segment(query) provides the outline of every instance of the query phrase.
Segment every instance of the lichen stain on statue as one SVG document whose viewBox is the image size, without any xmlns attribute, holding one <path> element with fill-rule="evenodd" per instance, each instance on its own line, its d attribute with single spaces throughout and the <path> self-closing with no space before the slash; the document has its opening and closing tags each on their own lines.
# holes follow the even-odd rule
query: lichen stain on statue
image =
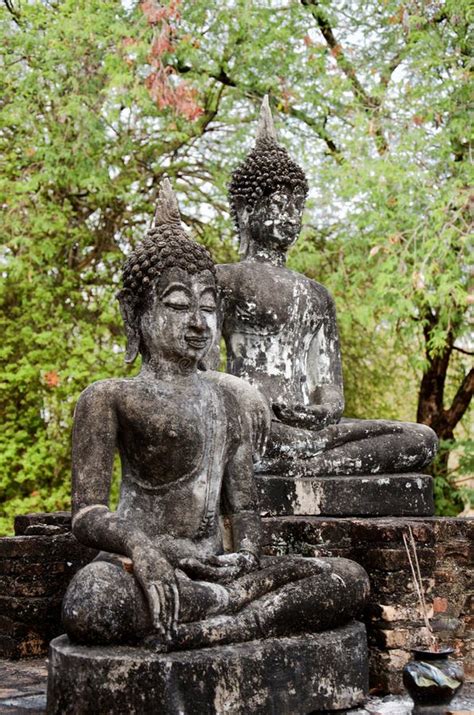
<svg viewBox="0 0 474 715">
<path fill-rule="evenodd" d="M 118 295 L 127 333 L 126 359 L 131 363 L 140 353 L 143 365 L 135 378 L 102 380 L 85 389 L 76 407 L 73 436 L 73 532 L 79 541 L 100 551 L 96 559 L 77 573 L 71 582 L 63 603 L 63 622 L 72 643 L 91 645 L 141 644 L 156 652 L 194 648 L 325 630 L 348 621 L 361 610 L 368 593 L 368 578 L 361 566 L 344 559 L 316 559 L 295 556 L 260 558 L 260 518 L 257 509 L 253 468 L 257 450 L 262 452 L 268 428 L 268 406 L 257 390 L 236 377 L 203 370 L 203 362 L 217 335 L 217 294 L 214 265 L 207 250 L 189 239 L 182 228 L 177 203 L 169 182 L 163 182 L 154 225 L 141 244 L 128 256 L 123 273 L 123 288 Z M 113 459 L 117 449 L 121 458 L 122 478 L 119 503 L 115 513 L 108 508 Z M 219 519 L 226 514 L 232 529 L 233 552 L 225 553 Z"/>
<path fill-rule="evenodd" d="M 426 425 L 380 420 L 359 420 L 342 418 L 344 403 L 341 359 L 334 301 L 324 286 L 285 267 L 286 253 L 298 238 L 308 187 L 304 173 L 277 141 L 267 96 L 263 102 L 255 146 L 233 175 L 229 190 L 231 208 L 239 236 L 242 258 L 239 263 L 217 266 L 218 281 L 222 297 L 222 334 L 227 345 L 227 372 L 245 379 L 262 391 L 272 409 L 272 426 L 265 456 L 255 467 L 259 473 L 291 476 L 360 475 L 404 472 L 421 469 L 431 461 L 438 447 L 435 433 Z"/>
</svg>

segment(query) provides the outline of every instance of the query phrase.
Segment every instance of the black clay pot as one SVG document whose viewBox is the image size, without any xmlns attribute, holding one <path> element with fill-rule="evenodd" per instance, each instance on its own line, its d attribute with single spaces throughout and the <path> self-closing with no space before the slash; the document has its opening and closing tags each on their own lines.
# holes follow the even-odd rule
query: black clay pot
<svg viewBox="0 0 474 715">
<path fill-rule="evenodd" d="M 446 707 L 459 691 L 464 681 L 464 673 L 462 665 L 449 660 L 449 656 L 454 652 L 452 648 L 447 648 L 439 651 L 423 650 L 412 650 L 414 658 L 403 668 L 403 682 L 415 705 L 413 711 L 414 715 L 440 715 L 446 712 Z"/>
</svg>

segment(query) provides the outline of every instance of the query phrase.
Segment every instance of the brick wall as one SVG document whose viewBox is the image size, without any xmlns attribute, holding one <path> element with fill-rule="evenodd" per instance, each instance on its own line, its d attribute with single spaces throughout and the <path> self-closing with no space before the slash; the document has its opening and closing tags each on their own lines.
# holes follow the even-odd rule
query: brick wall
<svg viewBox="0 0 474 715">
<path fill-rule="evenodd" d="M 75 572 L 94 557 L 95 552 L 80 545 L 70 533 L 70 514 L 61 512 L 53 514 L 34 514 L 17 517 L 15 521 L 15 537 L 0 537 L 0 657 L 11 658 L 29 657 L 46 654 L 49 641 L 63 632 L 60 621 L 61 602 L 67 586 Z"/>
<path fill-rule="evenodd" d="M 474 680 L 473 585 L 472 579 L 474 519 L 422 518 L 365 518 L 276 517 L 263 519 L 265 552 L 271 554 L 297 553 L 309 556 L 342 556 L 354 559 L 366 568 L 371 579 L 372 593 L 364 618 L 367 624 L 370 648 L 371 686 L 385 692 L 401 692 L 400 670 L 410 657 L 410 648 L 426 641 L 427 635 L 413 588 L 402 536 L 410 524 L 414 533 L 432 624 L 441 642 L 455 646 L 457 657 L 463 658 L 467 679 Z M 95 552 L 81 546 L 70 534 L 70 514 L 48 515 L 35 514 L 16 518 L 16 536 L 0 538 L 0 656 L 14 658 L 45 654 L 49 640 L 62 632 L 60 622 L 60 603 L 72 574 L 94 557 Z"/>
<path fill-rule="evenodd" d="M 428 643 L 428 635 L 413 587 L 402 535 L 410 525 L 414 535 L 432 626 L 440 642 L 454 646 L 458 658 L 463 660 L 467 680 L 474 680 L 474 620 L 473 605 L 474 519 L 428 518 L 357 518 L 280 517 L 264 519 L 265 549 L 269 554 L 298 553 L 308 556 L 341 556 L 353 559 L 365 567 L 371 579 L 371 598 L 364 617 L 367 625 L 370 650 L 371 686 L 384 692 L 402 692 L 401 670 L 410 657 L 410 649 L 415 646 Z"/>
</svg>

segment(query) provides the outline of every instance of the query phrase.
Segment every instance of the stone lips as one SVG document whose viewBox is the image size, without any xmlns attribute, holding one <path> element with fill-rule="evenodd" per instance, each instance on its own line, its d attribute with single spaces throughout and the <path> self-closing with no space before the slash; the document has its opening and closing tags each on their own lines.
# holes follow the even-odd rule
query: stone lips
<svg viewBox="0 0 474 715">
<path fill-rule="evenodd" d="M 351 708 L 365 700 L 368 690 L 367 649 L 365 629 L 361 623 L 353 622 L 346 626 L 323 633 L 286 638 L 270 639 L 229 646 L 222 646 L 178 653 L 156 654 L 144 649 L 126 647 L 94 648 L 71 645 L 66 636 L 55 639 L 50 646 L 50 676 L 48 686 L 48 715 L 85 715 L 92 712 L 126 714 L 158 712 L 162 714 L 208 715 L 227 712 L 233 715 L 252 715 L 274 713 L 281 715 L 301 715 L 315 711 Z"/>
</svg>

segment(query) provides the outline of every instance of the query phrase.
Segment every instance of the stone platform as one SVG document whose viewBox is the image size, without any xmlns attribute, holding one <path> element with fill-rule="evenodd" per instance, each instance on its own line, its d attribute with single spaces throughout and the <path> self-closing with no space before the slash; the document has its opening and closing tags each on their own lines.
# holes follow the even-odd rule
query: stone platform
<svg viewBox="0 0 474 715">
<path fill-rule="evenodd" d="M 304 715 L 316 711 L 347 709 L 363 703 L 368 695 L 368 666 L 365 626 L 353 621 L 346 626 L 323 633 L 286 638 L 276 638 L 233 645 L 155 655 L 150 650 L 128 647 L 103 647 L 89 648 L 71 644 L 66 636 L 57 637 L 50 645 L 47 713 L 51 715 L 89 715 L 93 713 L 135 714 L 156 713 L 163 715 L 211 715 L 225 713 L 236 715 Z"/>
<path fill-rule="evenodd" d="M 257 488 L 259 496 L 261 513 L 265 516 L 322 516 L 337 517 L 430 516 L 434 515 L 433 487 L 432 478 L 427 475 L 412 473 L 402 474 L 355 476 L 290 476 L 256 475 Z"/>
<path fill-rule="evenodd" d="M 46 711 L 47 663 L 44 658 L 15 660 L 0 660 L 0 715 L 44 715 Z M 348 715 L 411 715 L 413 704 L 408 694 L 398 696 L 390 695 L 389 696 L 371 695 L 363 705 L 349 711 L 339 711 L 338 715 L 348 712 Z M 449 715 L 474 715 L 474 684 L 466 683 L 450 705 Z"/>
</svg>

